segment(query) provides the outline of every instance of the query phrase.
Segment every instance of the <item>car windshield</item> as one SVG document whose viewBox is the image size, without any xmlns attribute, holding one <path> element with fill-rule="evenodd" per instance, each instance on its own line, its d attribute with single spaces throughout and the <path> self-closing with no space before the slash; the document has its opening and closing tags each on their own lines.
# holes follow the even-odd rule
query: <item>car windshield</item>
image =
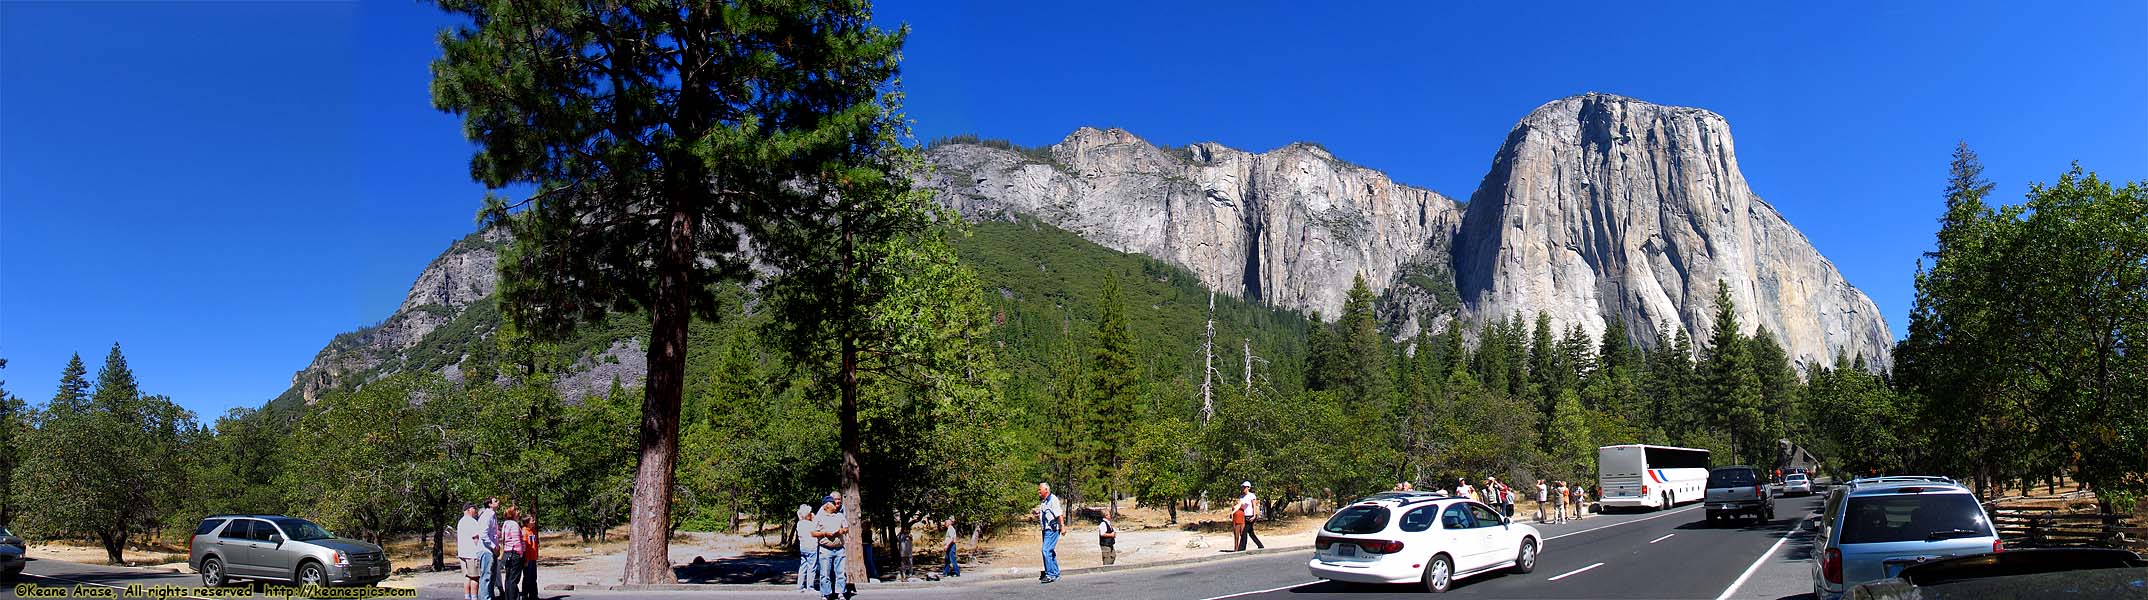
<svg viewBox="0 0 2148 600">
<path fill-rule="evenodd" d="M 1749 469 L 1726 469 L 1711 472 L 1706 485 L 1711 488 L 1751 486 L 1755 484 L 1756 480 L 1754 472 Z"/>
<path fill-rule="evenodd" d="M 276 524 L 288 535 L 288 539 L 292 541 L 303 541 L 334 538 L 334 535 L 315 523 L 301 519 L 275 519 Z"/>
<path fill-rule="evenodd" d="M 1799 474 L 1792 474 L 1787 476 L 1787 480 L 1792 481 L 1803 481 L 1807 479 L 1806 476 Z"/>
<path fill-rule="evenodd" d="M 15 537 L 11 530 L 0 526 L 0 537 Z"/>
<path fill-rule="evenodd" d="M 1927 541 L 1963 537 L 1981 537 L 1991 535 L 1991 530 L 1979 506 L 1971 495 L 1960 493 L 1926 494 L 1904 493 L 1850 498 L 1846 504 L 1843 530 L 1839 543 L 1847 544 L 1910 541 Z"/>
<path fill-rule="evenodd" d="M 1323 530 L 1329 533 L 1346 534 L 1363 534 L 1376 533 L 1385 529 L 1389 519 L 1389 512 L 1385 507 L 1359 505 L 1346 508 L 1336 514 L 1324 525 Z"/>
</svg>

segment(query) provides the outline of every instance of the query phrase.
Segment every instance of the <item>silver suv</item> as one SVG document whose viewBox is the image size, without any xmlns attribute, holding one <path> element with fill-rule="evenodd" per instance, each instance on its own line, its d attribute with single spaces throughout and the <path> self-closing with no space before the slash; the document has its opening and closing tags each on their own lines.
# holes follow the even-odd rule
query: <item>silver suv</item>
<svg viewBox="0 0 2148 600">
<path fill-rule="evenodd" d="M 1820 518 L 1811 573 L 1815 598 L 1833 600 L 1860 583 L 1895 577 L 1904 568 L 1945 558 L 2002 551 L 2003 547 L 1981 504 L 1969 490 L 1944 478 L 1890 478 L 1859 480 L 1829 493 Z"/>
<path fill-rule="evenodd" d="M 299 585 L 370 585 L 386 579 L 392 569 L 381 546 L 336 536 L 309 520 L 277 515 L 216 515 L 203 519 L 189 541 L 189 566 L 201 574 L 204 586 L 221 587 L 235 579 L 288 582 Z"/>
</svg>

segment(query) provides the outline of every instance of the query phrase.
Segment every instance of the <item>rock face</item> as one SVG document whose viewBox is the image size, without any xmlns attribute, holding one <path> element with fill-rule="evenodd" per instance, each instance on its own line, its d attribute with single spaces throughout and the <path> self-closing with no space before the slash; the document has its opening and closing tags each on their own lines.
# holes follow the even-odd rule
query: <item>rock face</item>
<svg viewBox="0 0 2148 600">
<path fill-rule="evenodd" d="M 1701 109 L 1661 106 L 1613 95 L 1587 94 L 1554 101 L 1535 110 L 1514 127 L 1468 206 L 1454 251 L 1456 282 L 1469 316 L 1479 318 L 1544 311 L 1561 327 L 1577 324 L 1599 336 L 1609 319 L 1622 319 L 1640 342 L 1654 341 L 1660 331 L 1682 329 L 1699 340 L 1711 333 L 1718 280 L 1728 287 L 1746 334 L 1761 326 L 1773 333 L 1800 368 L 1829 363 L 1839 352 L 1862 357 L 1875 368 L 1889 368 L 1893 340 L 1875 304 L 1854 286 L 1771 206 L 1752 193 L 1739 169 L 1728 124 L 1720 115 Z"/>
<path fill-rule="evenodd" d="M 939 145 L 926 153 L 936 169 L 922 183 L 937 190 L 942 200 L 972 219 L 1006 219 L 1026 214 L 1112 249 L 1149 255 L 1189 269 L 1212 289 L 1280 307 L 1336 314 L 1355 276 L 1362 274 L 1376 293 L 1384 290 L 1415 264 L 1444 266 L 1447 246 L 1459 224 L 1460 210 L 1452 199 L 1430 190 L 1397 184 L 1380 172 L 1343 162 L 1318 145 L 1298 143 L 1264 153 L 1250 153 L 1207 142 L 1180 149 L 1161 149 L 1123 130 L 1081 128 L 1047 149 L 1026 150 L 1001 144 L 959 143 Z"/>
</svg>

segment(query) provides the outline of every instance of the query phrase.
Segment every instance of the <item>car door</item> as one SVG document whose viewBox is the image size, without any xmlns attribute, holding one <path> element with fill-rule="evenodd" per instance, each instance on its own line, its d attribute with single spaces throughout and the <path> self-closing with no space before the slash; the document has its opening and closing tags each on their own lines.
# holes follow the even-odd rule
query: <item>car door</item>
<svg viewBox="0 0 2148 600">
<path fill-rule="evenodd" d="M 1508 544 L 1508 534 L 1512 530 L 1497 512 L 1484 505 L 1472 503 L 1468 505 L 1476 524 L 1478 556 L 1477 563 L 1480 567 L 1488 566 L 1509 558 L 1508 552 L 1519 545 Z"/>
<path fill-rule="evenodd" d="M 1482 551 L 1477 548 L 1477 541 L 1481 534 L 1476 525 L 1475 519 L 1463 501 L 1450 505 L 1441 513 L 1440 524 L 1444 539 L 1441 546 L 1454 560 L 1456 572 L 1465 572 L 1475 568 Z"/>
<path fill-rule="evenodd" d="M 280 530 L 270 521 L 258 521 L 255 526 L 255 536 L 262 545 L 258 551 L 261 556 L 257 562 L 264 572 L 264 576 L 283 578 L 295 578 L 295 570 L 301 555 L 292 544 L 287 533 Z"/>
<path fill-rule="evenodd" d="M 250 537 L 255 522 L 250 519 L 233 519 L 218 535 L 215 543 L 225 564 L 225 572 L 230 575 L 247 576 L 259 575 L 254 554 L 254 542 Z"/>
</svg>

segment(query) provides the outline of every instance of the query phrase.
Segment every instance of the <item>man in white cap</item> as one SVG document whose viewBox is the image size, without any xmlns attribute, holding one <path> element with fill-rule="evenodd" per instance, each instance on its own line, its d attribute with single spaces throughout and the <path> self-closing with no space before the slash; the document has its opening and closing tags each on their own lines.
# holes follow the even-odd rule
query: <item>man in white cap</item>
<svg viewBox="0 0 2148 600">
<path fill-rule="evenodd" d="M 1241 485 L 1243 493 L 1233 508 L 1234 520 L 1242 523 L 1236 545 L 1238 551 L 1246 550 L 1246 543 L 1249 539 L 1258 548 L 1265 547 L 1254 532 L 1254 524 L 1260 516 L 1260 504 L 1250 481 L 1244 481 Z"/>
</svg>

